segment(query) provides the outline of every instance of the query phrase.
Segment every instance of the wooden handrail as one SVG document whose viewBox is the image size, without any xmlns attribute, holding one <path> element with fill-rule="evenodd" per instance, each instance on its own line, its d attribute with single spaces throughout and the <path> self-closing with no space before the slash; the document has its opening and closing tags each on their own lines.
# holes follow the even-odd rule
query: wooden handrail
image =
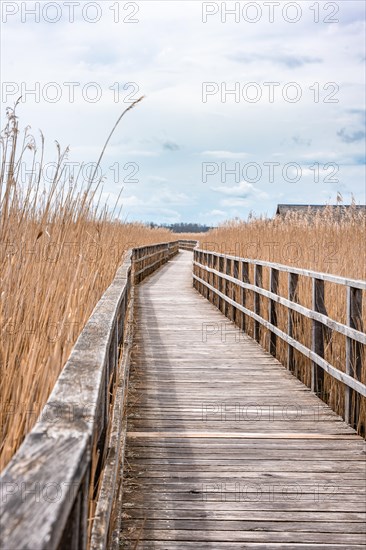
<svg viewBox="0 0 366 550">
<path fill-rule="evenodd" d="M 133 250 L 133 262 L 135 267 L 134 272 L 134 284 L 138 284 L 146 277 L 152 273 L 162 265 L 171 259 L 179 250 L 178 240 L 173 242 L 161 243 L 151 246 L 140 247 Z"/>
<path fill-rule="evenodd" d="M 212 269 L 200 263 L 195 261 L 194 265 L 216 275 L 245 289 L 253 291 L 260 295 L 265 297 L 288 308 L 301 314 L 301 315 L 310 319 L 318 321 L 329 328 L 349 337 L 354 340 L 363 344 L 366 344 L 366 334 L 332 319 L 326 315 L 317 312 L 304 306 L 280 296 L 273 292 L 264 289 L 259 286 L 254 285 L 241 281 L 237 278 L 221 273 L 218 270 Z"/>
<path fill-rule="evenodd" d="M 77 340 L 48 400 L 35 425 L 0 476 L 1 548 L 16 550 L 49 550 L 104 549 L 110 536 L 119 537 L 111 521 L 113 504 L 117 498 L 122 472 L 125 429 L 123 418 L 123 407 L 127 390 L 131 341 L 134 286 L 176 254 L 183 240 L 135 248 L 127 252 L 115 278 L 98 303 Z M 95 500 L 96 504 L 91 515 L 90 502 Z"/>
<path fill-rule="evenodd" d="M 197 248 L 197 253 L 201 252 L 215 257 L 244 262 L 254 265 L 258 265 L 264 267 L 273 268 L 283 272 L 306 276 L 329 282 L 347 286 L 351 286 L 362 290 L 366 290 L 366 281 L 351 279 L 326 273 L 312 271 L 312 270 L 298 268 L 282 264 L 271 262 L 246 258 L 214 252 Z"/>
<path fill-rule="evenodd" d="M 179 248 L 185 250 L 192 250 L 198 246 L 198 241 L 194 240 L 180 240 L 178 241 L 179 245 Z"/>
<path fill-rule="evenodd" d="M 293 349 L 312 361 L 311 375 L 311 389 L 321 396 L 325 372 L 343 384 L 345 398 L 344 419 L 356 428 L 359 419 L 360 407 L 360 396 L 366 397 L 366 385 L 360 381 L 362 356 L 360 346 L 366 344 L 366 335 L 363 331 L 362 322 L 362 291 L 366 289 L 366 282 L 279 264 L 217 253 L 196 248 L 194 252 L 193 279 L 195 288 L 209 300 L 217 305 L 222 312 L 228 316 L 229 306 L 235 312 L 230 318 L 246 331 L 246 318 L 251 318 L 254 322 L 254 338 L 260 342 L 260 325 L 269 331 L 268 351 L 276 356 L 276 337 L 282 339 L 287 345 L 287 366 L 290 370 L 295 371 Z M 347 293 L 347 324 L 341 323 L 329 317 L 324 305 L 324 281 L 346 287 Z M 346 358 L 345 371 L 342 371 L 324 359 L 325 339 L 329 340 L 332 330 L 346 336 Z M 303 318 L 310 319 L 312 324 L 311 339 L 311 349 L 294 338 L 294 326 L 291 312 L 295 312 Z M 299 275 L 312 280 L 313 308 L 306 307 L 298 303 L 297 288 Z M 277 316 L 276 303 L 286 307 L 288 312 L 286 332 L 277 326 Z M 288 294 L 287 298 L 278 294 L 279 271 L 288 274 Z M 264 318 L 261 309 L 260 296 L 268 298 L 268 319 Z M 269 290 L 263 288 L 262 277 L 262 268 L 269 268 Z M 247 308 L 246 291 L 251 291 L 254 295 L 253 309 Z M 240 291 L 239 302 L 232 292 L 227 289 L 229 284 Z M 254 281 L 249 280 L 249 264 L 253 265 Z"/>
</svg>

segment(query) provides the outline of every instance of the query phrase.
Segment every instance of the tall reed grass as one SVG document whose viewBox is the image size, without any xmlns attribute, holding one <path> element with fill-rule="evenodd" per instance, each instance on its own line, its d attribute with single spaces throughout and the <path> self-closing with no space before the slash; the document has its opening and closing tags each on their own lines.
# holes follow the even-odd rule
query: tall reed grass
<svg viewBox="0 0 366 550">
<path fill-rule="evenodd" d="M 100 182 L 82 182 L 79 175 L 73 182 L 65 179 L 65 169 L 68 150 L 63 151 L 57 143 L 57 160 L 51 182 L 44 182 L 44 138 L 41 134 L 39 146 L 27 127 L 21 136 L 15 110 L 7 110 L 7 125 L 1 133 L 0 212 L 0 459 L 0 470 L 4 467 L 21 443 L 25 435 L 32 427 L 70 353 L 72 347 L 98 300 L 111 282 L 127 248 L 140 245 L 175 240 L 176 236 L 166 229 L 150 229 L 142 224 L 115 221 L 118 216 L 116 209 L 111 211 L 101 206 L 100 196 L 102 191 Z M 22 163 L 27 165 L 29 175 L 27 183 L 21 181 Z"/>
<path fill-rule="evenodd" d="M 350 208 L 344 208 L 342 214 L 335 214 L 331 206 L 325 207 L 324 211 L 312 212 L 292 212 L 283 217 L 279 215 L 272 219 L 262 217 L 256 218 L 249 217 L 248 221 L 236 220 L 229 221 L 204 235 L 201 240 L 205 247 L 225 253 L 232 253 L 239 256 L 275 262 L 358 279 L 366 279 L 366 217 L 364 212 L 350 206 Z"/>
</svg>

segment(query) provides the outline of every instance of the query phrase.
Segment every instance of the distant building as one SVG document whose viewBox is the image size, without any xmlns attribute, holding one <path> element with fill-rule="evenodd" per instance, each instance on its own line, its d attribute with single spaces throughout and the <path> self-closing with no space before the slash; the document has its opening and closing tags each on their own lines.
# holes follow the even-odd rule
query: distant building
<svg viewBox="0 0 366 550">
<path fill-rule="evenodd" d="M 276 215 L 277 216 L 285 217 L 288 214 L 296 212 L 301 212 L 310 214 L 314 214 L 325 210 L 326 209 L 332 209 L 335 215 L 340 216 L 344 213 L 351 208 L 359 212 L 364 212 L 366 215 L 366 205 L 345 205 L 341 204 L 337 205 L 324 205 L 302 204 L 277 204 Z"/>
</svg>

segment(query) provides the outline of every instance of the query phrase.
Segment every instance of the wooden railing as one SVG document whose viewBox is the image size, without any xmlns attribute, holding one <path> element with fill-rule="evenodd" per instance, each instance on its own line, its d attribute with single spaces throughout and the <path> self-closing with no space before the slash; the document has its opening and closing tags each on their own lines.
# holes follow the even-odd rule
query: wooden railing
<svg viewBox="0 0 366 550">
<path fill-rule="evenodd" d="M 176 241 L 132 249 L 127 254 L 112 283 L 98 303 L 80 335 L 37 422 L 0 476 L 0 547 L 9 550 L 76 550 L 89 548 L 102 550 L 109 545 L 119 548 L 119 518 L 116 503 L 120 502 L 125 429 L 124 406 L 127 390 L 132 333 L 133 297 L 133 282 L 140 282 L 178 252 L 180 243 Z"/>
<path fill-rule="evenodd" d="M 179 240 L 179 248 L 185 250 L 189 250 L 191 251 L 197 246 L 198 242 L 199 241 L 193 240 Z"/>
<path fill-rule="evenodd" d="M 179 252 L 179 241 L 175 241 L 173 242 L 163 243 L 150 246 L 135 248 L 133 253 L 134 273 L 134 283 L 137 284 L 143 280 L 146 277 L 156 270 Z"/>
<path fill-rule="evenodd" d="M 269 262 L 246 259 L 204 250 L 196 249 L 194 253 L 193 282 L 195 288 L 246 332 L 248 319 L 252 319 L 253 336 L 258 342 L 262 341 L 272 355 L 277 356 L 277 339 L 281 339 L 287 347 L 285 362 L 291 371 L 297 371 L 294 350 L 311 362 L 311 389 L 324 399 L 324 372 L 343 385 L 343 402 L 342 413 L 346 421 L 364 434 L 365 428 L 365 420 L 361 415 L 365 410 L 366 385 L 361 380 L 366 378 L 365 356 L 363 347 L 366 343 L 366 335 L 363 331 L 362 312 L 362 294 L 366 289 L 366 282 L 287 266 Z M 328 316 L 325 306 L 325 283 L 343 287 L 346 291 L 346 324 L 336 321 Z M 331 340 L 333 332 L 343 335 L 346 340 L 344 371 L 331 364 L 325 358 L 325 349 Z M 304 278 L 311 281 L 312 307 L 306 307 L 299 303 L 298 288 L 299 278 Z M 296 327 L 306 318 L 311 325 L 310 346 L 306 346 L 295 338 Z M 279 294 L 279 274 L 284 274 L 287 279 L 287 297 Z M 284 306 L 287 312 L 285 323 L 279 329 L 277 305 Z M 263 278 L 263 269 L 267 270 L 268 288 L 264 289 Z M 268 339 L 261 339 L 261 327 L 267 329 Z M 267 311 L 264 313 L 263 298 L 267 299 Z M 248 302 L 249 292 L 252 297 L 250 309 Z"/>
</svg>

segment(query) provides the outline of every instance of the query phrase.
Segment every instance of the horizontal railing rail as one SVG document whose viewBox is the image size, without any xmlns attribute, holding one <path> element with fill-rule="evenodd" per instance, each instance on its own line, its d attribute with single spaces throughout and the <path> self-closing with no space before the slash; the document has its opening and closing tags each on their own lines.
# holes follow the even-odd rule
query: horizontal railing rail
<svg viewBox="0 0 366 550">
<path fill-rule="evenodd" d="M 355 428 L 360 421 L 360 397 L 366 397 L 366 386 L 361 380 L 364 358 L 362 348 L 366 343 L 366 335 L 363 331 L 362 312 L 362 292 L 366 290 L 366 282 L 284 265 L 234 256 L 198 249 L 194 250 L 193 280 L 195 288 L 204 296 L 216 305 L 227 316 L 230 306 L 235 313 L 232 320 L 245 330 L 247 317 L 253 320 L 254 325 L 253 336 L 260 343 L 260 325 L 269 331 L 268 351 L 276 356 L 277 336 L 287 345 L 287 366 L 291 371 L 295 371 L 294 350 L 311 360 L 311 389 L 322 397 L 325 372 L 344 385 L 344 419 Z M 329 317 L 325 307 L 325 289 L 324 282 L 340 285 L 346 288 L 347 323 L 341 323 Z M 333 331 L 346 337 L 345 370 L 343 371 L 331 364 L 324 358 L 325 347 Z M 294 336 L 294 311 L 303 319 L 309 319 L 311 323 L 311 348 L 299 342 Z M 312 294 L 312 308 L 300 304 L 298 298 L 298 286 L 299 276 L 311 280 Z M 277 303 L 287 308 L 287 326 L 285 331 L 278 327 Z M 287 273 L 287 298 L 278 293 L 280 272 Z M 269 270 L 269 289 L 263 288 L 263 267 Z M 268 300 L 267 320 L 264 316 L 260 296 Z M 254 296 L 252 310 L 248 306 L 247 294 L 249 290 Z M 250 278 L 250 264 L 252 268 L 252 282 Z"/>
<path fill-rule="evenodd" d="M 124 407 L 127 391 L 132 330 L 134 284 L 138 283 L 178 253 L 181 240 L 136 248 L 129 250 L 113 281 L 100 300 L 79 336 L 50 396 L 35 425 L 0 476 L 0 547 L 9 550 L 49 550 L 104 549 L 111 538 L 118 543 L 118 514 L 114 509 L 114 503 L 120 496 L 120 482 L 123 471 L 123 455 L 125 431 Z"/>
<path fill-rule="evenodd" d="M 198 252 L 208 253 L 213 256 L 218 257 L 232 261 L 243 261 L 249 264 L 270 268 L 274 268 L 280 271 L 300 275 L 307 276 L 311 278 L 317 278 L 317 279 L 346 286 L 351 286 L 362 290 L 366 290 L 366 281 L 360 280 L 356 280 L 327 273 L 318 272 L 306 269 L 298 268 L 282 264 L 248 258 L 241 258 L 237 256 L 230 255 L 198 249 Z"/>
<path fill-rule="evenodd" d="M 174 242 L 161 243 L 151 246 L 146 246 L 133 249 L 133 256 L 132 258 L 134 266 L 134 282 L 137 284 L 177 254 L 179 250 L 179 241 L 172 241 Z"/>
<path fill-rule="evenodd" d="M 179 245 L 179 248 L 185 250 L 192 250 L 198 245 L 198 241 L 196 240 L 180 240 L 178 241 Z"/>
</svg>

